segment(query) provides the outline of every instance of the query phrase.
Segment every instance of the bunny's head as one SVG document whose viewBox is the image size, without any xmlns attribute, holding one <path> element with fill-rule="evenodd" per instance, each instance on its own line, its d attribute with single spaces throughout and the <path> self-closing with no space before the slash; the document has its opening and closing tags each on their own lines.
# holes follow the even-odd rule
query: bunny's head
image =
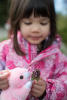
<svg viewBox="0 0 67 100">
<path fill-rule="evenodd" d="M 10 71 L 9 82 L 9 86 L 13 88 L 20 88 L 27 83 L 30 79 L 30 72 L 27 72 L 29 71 L 25 68 L 16 68 Z"/>
</svg>

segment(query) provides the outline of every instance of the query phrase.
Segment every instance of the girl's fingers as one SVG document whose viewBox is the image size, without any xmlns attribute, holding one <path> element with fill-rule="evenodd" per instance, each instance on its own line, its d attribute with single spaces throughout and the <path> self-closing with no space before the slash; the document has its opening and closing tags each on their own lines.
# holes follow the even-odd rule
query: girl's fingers
<svg viewBox="0 0 67 100">
<path fill-rule="evenodd" d="M 40 97 L 44 92 L 46 89 L 46 83 L 41 77 L 38 81 L 34 80 L 33 85 L 31 90 L 31 94 L 36 97 Z"/>
<path fill-rule="evenodd" d="M 0 85 L 7 84 L 8 84 L 8 80 L 7 79 L 3 79 L 5 80 L 0 81 Z"/>
<path fill-rule="evenodd" d="M 39 93 L 36 93 L 32 92 L 31 94 L 33 95 L 31 96 L 38 97 L 40 96 Z"/>
<path fill-rule="evenodd" d="M 9 83 L 7 79 L 3 79 L 5 80 L 0 81 L 0 89 L 7 89 L 9 87 Z"/>
<path fill-rule="evenodd" d="M 2 80 L 6 78 L 10 75 L 10 72 L 7 70 L 3 70 L 5 71 L 0 71 L 0 80 Z"/>
<path fill-rule="evenodd" d="M 35 80 L 34 79 L 33 85 L 36 84 L 41 86 L 46 85 L 46 82 L 42 79 L 40 77 L 39 81 Z"/>
<path fill-rule="evenodd" d="M 0 86 L 0 89 L 4 90 L 8 88 L 9 86 L 9 84 L 4 84 Z"/>
<path fill-rule="evenodd" d="M 10 71 L 8 70 L 2 70 L 1 72 L 0 70 L 0 74 L 2 74 Z"/>
<path fill-rule="evenodd" d="M 39 89 L 33 88 L 31 91 L 31 92 L 36 93 L 40 92 L 39 91 Z"/>
<path fill-rule="evenodd" d="M 41 94 L 39 90 L 35 89 L 33 89 L 32 91 L 31 89 L 31 94 L 36 97 L 37 97 Z"/>
<path fill-rule="evenodd" d="M 47 85 L 46 84 L 46 82 L 44 80 L 40 79 L 37 84 L 41 86 Z"/>
<path fill-rule="evenodd" d="M 36 97 L 40 97 L 43 93 L 41 89 L 41 91 L 36 89 L 33 89 L 31 92 L 32 96 Z"/>
<path fill-rule="evenodd" d="M 33 90 L 33 88 L 37 90 L 42 90 L 42 86 L 35 84 L 32 88 Z"/>
</svg>

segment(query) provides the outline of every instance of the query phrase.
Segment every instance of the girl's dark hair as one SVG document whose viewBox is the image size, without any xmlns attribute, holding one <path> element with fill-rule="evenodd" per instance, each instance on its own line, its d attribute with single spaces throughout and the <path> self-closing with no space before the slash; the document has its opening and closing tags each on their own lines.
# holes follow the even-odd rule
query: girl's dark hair
<svg viewBox="0 0 67 100">
<path fill-rule="evenodd" d="M 23 55 L 23 52 L 22 52 L 20 47 L 18 43 L 17 36 L 17 31 L 20 29 L 19 24 L 21 20 L 21 19 L 25 18 L 29 18 L 32 14 L 34 10 L 34 16 L 36 17 L 40 16 L 44 17 L 48 17 L 50 20 L 50 36 L 48 38 L 47 43 L 46 40 L 42 41 L 40 51 L 41 51 L 45 48 L 46 48 L 51 45 L 54 39 L 55 39 L 56 31 L 56 15 L 54 5 L 54 0 L 13 0 L 11 1 L 10 14 L 10 19 L 11 27 L 13 31 L 14 36 L 13 39 L 14 44 L 14 48 L 17 54 L 22 55 Z"/>
</svg>

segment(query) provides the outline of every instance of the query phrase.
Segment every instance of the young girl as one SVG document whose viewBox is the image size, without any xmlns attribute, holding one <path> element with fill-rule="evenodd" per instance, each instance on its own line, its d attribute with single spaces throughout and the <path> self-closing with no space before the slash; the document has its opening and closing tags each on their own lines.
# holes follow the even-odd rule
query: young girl
<svg viewBox="0 0 67 100">
<path fill-rule="evenodd" d="M 67 58 L 61 52 L 59 48 L 59 41 L 56 37 L 57 32 L 56 31 L 56 16 L 54 6 L 54 1 L 52 0 L 12 0 L 11 4 L 10 15 L 11 27 L 13 32 L 11 37 L 12 38 L 1 43 L 0 44 L 0 69 L 5 71 L 1 71 L 0 74 L 3 74 L 3 76 L 1 77 L 0 75 L 0 89 L 7 89 L 9 86 L 8 77 L 10 74 L 8 70 L 6 69 L 12 69 L 18 67 L 23 67 L 28 68 L 30 72 L 32 72 L 37 69 L 40 70 L 40 78 L 37 82 L 37 80 L 34 80 L 31 91 L 29 97 L 26 99 L 31 100 L 32 100 L 31 96 L 30 95 L 32 95 L 34 100 L 67 100 Z M 4 73 L 5 73 L 7 74 L 4 75 Z"/>
</svg>

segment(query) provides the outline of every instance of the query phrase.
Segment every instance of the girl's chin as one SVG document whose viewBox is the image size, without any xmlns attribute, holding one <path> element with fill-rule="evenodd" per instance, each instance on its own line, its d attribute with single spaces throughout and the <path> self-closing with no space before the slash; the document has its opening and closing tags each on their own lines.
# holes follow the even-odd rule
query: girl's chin
<svg viewBox="0 0 67 100">
<path fill-rule="evenodd" d="M 41 42 L 42 41 L 37 41 L 33 40 L 35 41 L 29 41 L 29 43 L 36 45 L 40 44 Z"/>
</svg>

